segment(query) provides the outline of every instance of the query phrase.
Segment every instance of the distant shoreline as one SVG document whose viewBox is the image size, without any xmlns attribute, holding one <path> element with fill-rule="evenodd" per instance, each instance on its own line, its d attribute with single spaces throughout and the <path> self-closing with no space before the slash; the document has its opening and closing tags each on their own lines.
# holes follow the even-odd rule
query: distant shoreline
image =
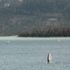
<svg viewBox="0 0 70 70">
<path fill-rule="evenodd" d="M 57 41 L 64 40 L 70 40 L 70 37 L 23 37 L 11 36 L 0 36 L 0 40 L 59 40 Z"/>
</svg>

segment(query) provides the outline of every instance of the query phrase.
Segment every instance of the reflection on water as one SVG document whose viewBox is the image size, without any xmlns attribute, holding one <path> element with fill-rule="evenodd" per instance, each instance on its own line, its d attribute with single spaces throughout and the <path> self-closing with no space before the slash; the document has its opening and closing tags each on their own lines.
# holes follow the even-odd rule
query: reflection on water
<svg viewBox="0 0 70 70">
<path fill-rule="evenodd" d="M 69 70 L 70 68 L 70 39 L 65 39 L 67 38 L 63 39 L 48 39 L 44 38 L 42 41 L 42 39 L 38 39 L 39 38 L 35 39 L 30 39 L 26 40 L 22 39 L 21 41 L 21 39 L 13 40 L 7 39 L 9 40 L 5 39 L 7 40 L 0 40 L 0 70 Z M 49 52 L 52 53 L 53 59 L 51 64 L 48 64 L 47 61 L 47 56 Z"/>
</svg>

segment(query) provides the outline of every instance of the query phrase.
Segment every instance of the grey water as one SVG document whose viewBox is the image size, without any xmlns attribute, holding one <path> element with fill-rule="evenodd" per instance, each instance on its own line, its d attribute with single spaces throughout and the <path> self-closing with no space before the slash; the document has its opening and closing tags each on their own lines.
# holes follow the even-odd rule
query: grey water
<svg viewBox="0 0 70 70">
<path fill-rule="evenodd" d="M 46 39 L 46 38 L 42 40 L 43 39 L 29 39 L 25 40 L 24 38 L 21 40 L 22 39 L 18 40 L 20 39 L 16 40 L 15 39 L 13 40 L 9 40 L 11 39 L 7 40 L 1 39 L 0 42 L 0 70 L 70 70 L 70 38 L 68 39 L 62 39 L 64 40 L 60 39 L 51 39 L 53 40 L 49 39 Z M 47 61 L 47 56 L 49 52 L 52 54 L 53 59 L 51 64 L 48 64 Z"/>
</svg>

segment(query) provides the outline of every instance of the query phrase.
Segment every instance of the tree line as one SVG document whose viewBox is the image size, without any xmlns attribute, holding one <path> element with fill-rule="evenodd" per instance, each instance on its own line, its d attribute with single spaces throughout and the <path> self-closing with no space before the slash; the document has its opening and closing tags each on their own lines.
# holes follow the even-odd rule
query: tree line
<svg viewBox="0 0 70 70">
<path fill-rule="evenodd" d="M 48 24 L 50 25 L 36 27 L 32 28 L 32 30 L 30 31 L 26 31 L 18 34 L 19 37 L 53 37 L 56 36 L 54 37 L 63 36 L 67 37 L 65 36 L 70 36 L 70 27 L 60 24 Z"/>
</svg>

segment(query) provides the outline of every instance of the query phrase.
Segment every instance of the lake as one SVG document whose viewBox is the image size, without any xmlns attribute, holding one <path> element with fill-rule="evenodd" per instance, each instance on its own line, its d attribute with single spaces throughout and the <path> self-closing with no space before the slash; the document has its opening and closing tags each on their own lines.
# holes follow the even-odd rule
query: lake
<svg viewBox="0 0 70 70">
<path fill-rule="evenodd" d="M 70 37 L 66 37 L 66 38 L 63 37 L 59 38 L 61 37 L 57 38 L 58 37 L 50 38 L 24 38 L 20 37 L 22 38 L 14 37 L 0 37 L 0 70 L 69 70 L 70 68 Z M 48 64 L 47 61 L 47 56 L 49 52 L 52 54 L 53 59 L 51 64 Z"/>
</svg>

